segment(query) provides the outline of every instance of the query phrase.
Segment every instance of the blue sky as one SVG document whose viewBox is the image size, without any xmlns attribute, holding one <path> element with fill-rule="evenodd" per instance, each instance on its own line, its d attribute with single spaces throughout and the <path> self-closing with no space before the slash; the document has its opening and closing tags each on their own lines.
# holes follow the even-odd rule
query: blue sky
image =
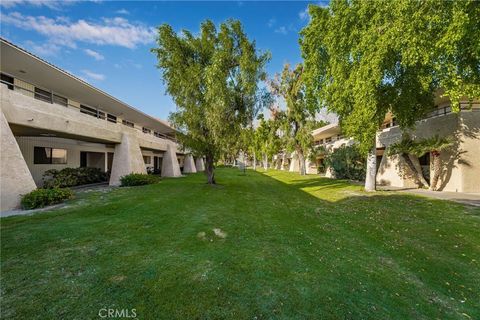
<svg viewBox="0 0 480 320">
<path fill-rule="evenodd" d="M 168 23 L 177 31 L 184 28 L 194 32 L 198 31 L 200 23 L 207 18 L 218 24 L 229 18 L 235 18 L 241 21 L 249 38 L 256 41 L 258 49 L 271 52 L 272 58 L 266 69 L 270 75 L 280 71 L 284 63 L 288 62 L 294 64 L 302 61 L 298 41 L 298 33 L 308 22 L 308 15 L 305 11 L 309 3 L 319 3 L 315 1 L 276 2 L 272 1 L 257 2 L 247 1 L 211 2 L 99 1 L 79 2 L 75 1 L 61 2 L 38 0 L 33 2 L 25 0 L 1 0 L 1 33 L 3 37 L 83 79 L 106 92 L 151 115 L 166 119 L 175 106 L 170 97 L 166 95 L 159 70 L 155 67 L 157 58 L 149 51 L 154 45 L 155 27 L 163 23 Z"/>
</svg>

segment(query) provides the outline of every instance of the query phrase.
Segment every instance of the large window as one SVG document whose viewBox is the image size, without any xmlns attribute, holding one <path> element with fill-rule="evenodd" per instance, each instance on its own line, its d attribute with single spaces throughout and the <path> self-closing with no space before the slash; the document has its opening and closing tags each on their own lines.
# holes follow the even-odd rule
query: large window
<svg viewBox="0 0 480 320">
<path fill-rule="evenodd" d="M 143 156 L 144 162 L 146 164 L 151 164 L 151 156 Z"/>
<path fill-rule="evenodd" d="M 61 149 L 46 147 L 34 147 L 34 164 L 67 164 L 67 149 Z"/>
<path fill-rule="evenodd" d="M 13 90 L 14 88 L 14 78 L 2 73 L 1 76 L 1 83 L 7 86 L 9 88 L 7 89 Z"/>
<path fill-rule="evenodd" d="M 35 87 L 35 92 L 34 96 L 36 100 L 37 99 L 45 102 L 52 103 L 52 97 L 51 93 L 45 90 Z"/>
</svg>

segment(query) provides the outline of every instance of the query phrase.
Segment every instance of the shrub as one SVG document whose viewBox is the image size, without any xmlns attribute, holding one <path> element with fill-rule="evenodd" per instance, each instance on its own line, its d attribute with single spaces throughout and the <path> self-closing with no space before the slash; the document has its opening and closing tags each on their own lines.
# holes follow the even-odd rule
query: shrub
<svg viewBox="0 0 480 320">
<path fill-rule="evenodd" d="M 348 146 L 344 145 L 336 149 L 331 153 L 326 156 L 326 165 L 332 168 L 335 176 L 335 178 L 341 179 L 360 180 L 364 180 L 366 173 L 366 157 L 362 155 L 356 145 Z"/>
<path fill-rule="evenodd" d="M 43 174 L 43 188 L 60 188 L 69 187 L 88 184 L 102 182 L 106 181 L 107 177 L 107 174 L 98 168 L 78 167 L 80 168 L 65 168 L 61 170 L 52 169 L 47 171 Z"/>
<path fill-rule="evenodd" d="M 141 174 L 133 173 L 124 176 L 120 178 L 121 184 L 121 186 L 133 186 L 146 185 L 151 184 L 158 183 L 160 179 L 158 176 L 146 174 Z"/>
<path fill-rule="evenodd" d="M 46 206 L 63 202 L 65 200 L 73 198 L 74 194 L 70 189 L 66 188 L 58 188 L 46 189 L 40 188 L 22 196 L 21 204 L 24 209 L 31 209 L 44 207 Z"/>
</svg>

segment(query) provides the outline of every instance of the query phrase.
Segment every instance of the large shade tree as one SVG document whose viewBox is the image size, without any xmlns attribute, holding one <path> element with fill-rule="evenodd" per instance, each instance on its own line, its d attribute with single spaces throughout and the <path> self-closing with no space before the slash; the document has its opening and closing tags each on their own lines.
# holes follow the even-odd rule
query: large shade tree
<svg viewBox="0 0 480 320">
<path fill-rule="evenodd" d="M 306 99 L 304 77 L 304 68 L 302 64 L 298 64 L 293 70 L 287 63 L 281 74 L 276 74 L 274 78 L 268 82 L 273 94 L 285 101 L 285 108 L 277 110 L 276 115 L 276 119 L 280 124 L 281 136 L 287 151 L 295 151 L 299 162 L 299 172 L 302 176 L 306 174 L 305 158 L 313 143 L 313 138 L 311 133 L 314 128 L 316 112 L 320 109 L 320 105 L 313 103 L 309 103 L 312 101 Z"/>
<path fill-rule="evenodd" d="M 169 24 L 163 24 L 158 29 L 157 48 L 152 49 L 158 59 L 158 66 L 161 70 L 167 93 L 172 97 L 177 107 L 176 111 L 170 114 L 170 121 L 179 131 L 178 137 L 183 146 L 197 154 L 205 156 L 206 162 L 205 170 L 209 184 L 215 184 L 214 165 L 219 156 L 225 153 L 226 148 L 236 141 L 242 130 L 250 124 L 255 114 L 255 107 L 258 103 L 258 82 L 265 78 L 264 66 L 270 58 L 268 53 L 258 54 L 255 42 L 248 39 L 239 20 L 230 20 L 220 25 L 218 31 L 212 21 L 207 20 L 201 24 L 199 34 L 195 35 L 186 29 L 177 34 Z"/>
<path fill-rule="evenodd" d="M 480 4 L 475 1 L 442 1 L 438 0 L 416 1 L 405 0 L 355 1 L 332 0 L 328 7 L 309 6 L 310 24 L 301 33 L 301 45 L 305 66 L 305 79 L 307 86 L 307 97 L 327 107 L 338 115 L 343 132 L 359 141 L 362 152 L 369 153 L 365 189 L 374 191 L 376 170 L 375 159 L 375 140 L 376 132 L 388 111 L 392 112 L 402 129 L 412 127 L 417 119 L 434 107 L 434 95 L 439 88 L 451 99 L 454 112 L 460 110 L 459 101 L 463 95 L 472 98 L 480 96 L 480 43 L 478 33 L 480 22 Z"/>
</svg>

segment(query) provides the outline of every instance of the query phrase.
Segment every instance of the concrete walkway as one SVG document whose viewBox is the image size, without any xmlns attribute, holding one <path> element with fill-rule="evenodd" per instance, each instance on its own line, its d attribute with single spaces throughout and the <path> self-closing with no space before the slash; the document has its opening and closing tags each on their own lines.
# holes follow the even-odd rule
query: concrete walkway
<svg viewBox="0 0 480 320">
<path fill-rule="evenodd" d="M 436 191 L 432 191 L 425 189 L 402 188 L 389 186 L 378 186 L 378 190 L 391 191 L 396 191 L 413 194 L 419 195 L 427 197 L 439 199 L 448 200 L 456 202 L 480 207 L 480 193 L 468 193 L 458 192 Z"/>
</svg>

